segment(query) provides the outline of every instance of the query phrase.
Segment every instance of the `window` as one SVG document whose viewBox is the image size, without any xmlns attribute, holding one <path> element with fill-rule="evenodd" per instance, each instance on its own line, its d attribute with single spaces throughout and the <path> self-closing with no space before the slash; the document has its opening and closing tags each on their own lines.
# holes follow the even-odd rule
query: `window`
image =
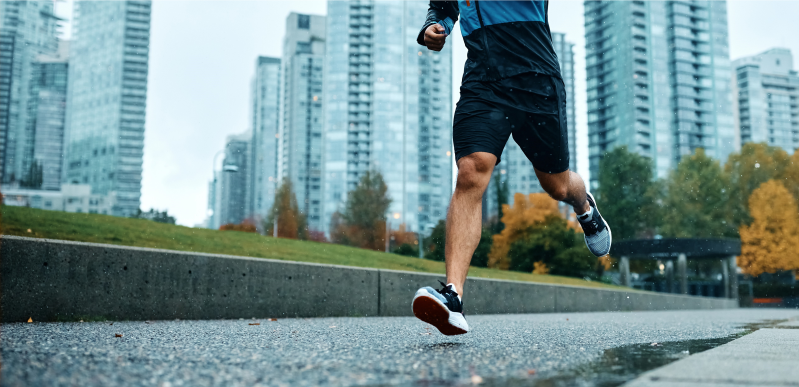
<svg viewBox="0 0 799 387">
<path fill-rule="evenodd" d="M 298 15 L 298 28 L 301 29 L 310 29 L 310 16 L 308 15 Z"/>
</svg>

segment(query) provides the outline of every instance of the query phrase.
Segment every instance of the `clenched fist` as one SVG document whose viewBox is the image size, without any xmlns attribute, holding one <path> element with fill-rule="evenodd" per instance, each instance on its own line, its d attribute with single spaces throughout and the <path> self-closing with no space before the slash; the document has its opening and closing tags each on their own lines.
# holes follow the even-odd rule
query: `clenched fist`
<svg viewBox="0 0 799 387">
<path fill-rule="evenodd" d="M 438 51 L 442 50 L 446 41 L 446 37 L 448 36 L 445 32 L 444 27 L 439 24 L 432 24 L 425 30 L 424 37 L 424 41 L 425 45 L 429 50 Z"/>
</svg>

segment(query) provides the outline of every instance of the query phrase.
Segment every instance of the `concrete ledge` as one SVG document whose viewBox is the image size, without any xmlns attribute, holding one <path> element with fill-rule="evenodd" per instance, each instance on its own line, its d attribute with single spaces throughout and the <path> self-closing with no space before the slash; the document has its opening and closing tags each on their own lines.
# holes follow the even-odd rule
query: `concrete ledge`
<svg viewBox="0 0 799 387">
<path fill-rule="evenodd" d="M 415 291 L 421 286 L 436 286 L 442 275 L 294 262 L 266 259 L 9 236 L 0 238 L 0 271 L 1 279 L 0 310 L 3 322 L 24 321 L 30 316 L 36 321 L 85 318 L 103 318 L 113 320 L 246 318 L 255 317 L 411 316 L 410 301 Z M 470 278 L 468 282 L 467 314 L 482 314 L 697 309 L 721 309 L 738 307 L 735 300 L 497 280 Z"/>
</svg>

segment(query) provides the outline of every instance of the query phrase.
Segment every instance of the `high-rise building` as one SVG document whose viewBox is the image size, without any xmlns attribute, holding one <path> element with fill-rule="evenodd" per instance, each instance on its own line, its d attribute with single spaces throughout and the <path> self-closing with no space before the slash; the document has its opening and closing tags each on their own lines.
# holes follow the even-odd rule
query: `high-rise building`
<svg viewBox="0 0 799 387">
<path fill-rule="evenodd" d="M 59 190 L 61 185 L 63 157 L 64 131 L 65 122 L 68 76 L 68 42 L 61 40 L 58 54 L 54 56 L 40 56 L 34 64 L 33 74 L 34 79 L 31 83 L 34 87 L 33 95 L 35 102 L 35 118 L 32 163 L 38 171 L 38 186 L 31 187 L 48 190 Z"/>
<path fill-rule="evenodd" d="M 151 1 L 119 1 L 75 2 L 73 40 L 70 50 L 69 81 L 67 102 L 65 180 L 74 184 L 89 184 L 96 194 L 117 193 L 113 215 L 126 216 L 136 213 L 140 205 L 143 150 L 149 50 Z"/>
<path fill-rule="evenodd" d="M 305 214 L 310 229 L 318 231 L 323 230 L 322 201 L 322 170 L 323 94 L 322 96 L 326 21 L 324 16 L 291 13 L 287 18 L 283 50 L 282 111 L 280 176 L 291 181 L 300 211 Z"/>
<path fill-rule="evenodd" d="M 230 224 L 239 224 L 251 216 L 247 212 L 247 202 L 249 193 L 252 192 L 251 187 L 249 170 L 251 133 L 247 132 L 241 134 L 228 136 L 224 152 L 223 166 L 221 172 L 215 172 L 215 179 L 218 183 L 217 190 L 213 196 L 218 202 L 218 218 L 215 219 L 219 225 Z"/>
<path fill-rule="evenodd" d="M 4 184 L 20 184 L 29 186 L 32 180 L 40 180 L 32 175 L 36 175 L 38 168 L 34 162 L 34 151 L 38 92 L 35 75 L 37 58 L 43 54 L 56 54 L 58 47 L 57 30 L 60 19 L 54 15 L 54 1 L 2 1 L 0 5 L 0 181 Z"/>
<path fill-rule="evenodd" d="M 265 219 L 272 207 L 278 183 L 279 128 L 281 59 L 261 56 L 257 59 L 256 70 L 251 86 L 251 123 L 252 129 L 250 170 L 251 191 L 248 200 L 247 216 L 257 219 Z"/>
<path fill-rule="evenodd" d="M 393 228 L 404 223 L 408 230 L 416 231 L 427 228 L 445 217 L 452 190 L 451 117 L 451 66 L 452 58 L 450 45 L 440 52 L 430 51 L 416 44 L 416 38 L 427 11 L 428 1 L 401 1 L 389 2 L 366 0 L 355 0 L 350 2 L 328 1 L 324 99 L 325 120 L 323 226 L 327 232 L 332 214 L 342 209 L 348 192 L 354 189 L 365 172 L 372 170 L 382 173 L 392 200 L 387 216 Z"/>
<path fill-rule="evenodd" d="M 793 67 L 793 58 L 790 50 L 783 48 L 774 48 L 760 54 L 739 59 L 733 62 L 733 68 L 735 72 L 735 79 L 733 84 L 735 108 L 741 143 L 754 142 L 780 147 L 790 153 L 799 148 L 799 75 Z"/>
<path fill-rule="evenodd" d="M 683 156 L 691 154 L 696 148 L 703 148 L 709 156 L 724 161 L 737 147 L 732 108 L 726 1 L 606 1 L 585 1 L 588 131 L 591 187 L 598 186 L 599 162 L 604 153 L 621 146 L 652 159 L 656 177 L 665 177 Z"/>
<path fill-rule="evenodd" d="M 518 193 L 526 194 L 540 192 L 544 192 L 535 174 L 533 166 L 511 136 L 504 150 L 501 163 L 496 167 L 503 178 L 507 179 L 510 197 L 506 199 L 513 204 L 513 194 Z M 576 127 L 575 123 L 576 117 L 574 106 L 574 57 L 573 50 L 574 44 L 565 39 L 565 34 L 552 32 L 552 43 L 558 58 L 562 77 L 565 86 L 567 107 L 566 112 L 570 161 L 569 168 L 573 171 L 577 170 L 576 162 L 577 158 L 576 149 Z M 488 203 L 490 207 L 493 203 Z"/>
</svg>

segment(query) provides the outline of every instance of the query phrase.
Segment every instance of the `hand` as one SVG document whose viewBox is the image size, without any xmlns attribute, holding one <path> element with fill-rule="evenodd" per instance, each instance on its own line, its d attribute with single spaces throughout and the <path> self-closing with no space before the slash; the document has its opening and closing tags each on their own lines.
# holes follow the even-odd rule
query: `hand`
<svg viewBox="0 0 799 387">
<path fill-rule="evenodd" d="M 436 51 L 440 51 L 443 49 L 447 36 L 444 27 L 437 23 L 429 26 L 425 31 L 424 36 L 424 40 L 426 47 L 430 50 Z"/>
</svg>

